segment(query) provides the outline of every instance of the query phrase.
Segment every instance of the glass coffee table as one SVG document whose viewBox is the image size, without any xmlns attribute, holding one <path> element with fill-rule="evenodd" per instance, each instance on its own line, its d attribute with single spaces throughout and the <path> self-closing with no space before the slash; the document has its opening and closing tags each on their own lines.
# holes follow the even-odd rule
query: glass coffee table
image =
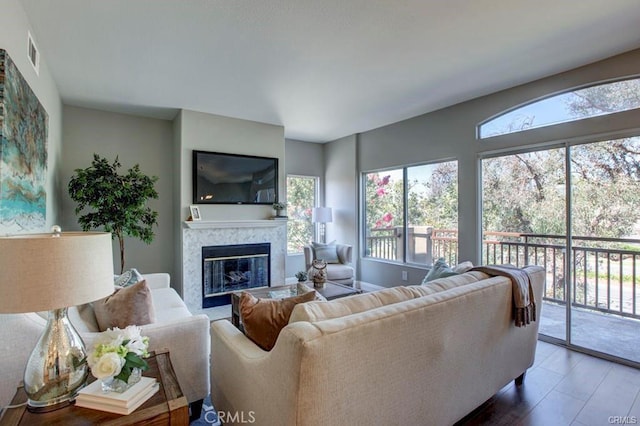
<svg viewBox="0 0 640 426">
<path fill-rule="evenodd" d="M 328 300 L 330 300 L 362 293 L 362 290 L 338 283 L 327 281 L 322 288 L 315 288 L 313 282 L 308 281 L 303 284 L 316 291 Z M 258 298 L 283 298 L 292 297 L 298 295 L 297 288 L 297 284 L 272 287 L 266 287 L 255 289 L 243 290 Z M 241 321 L 239 304 L 241 292 L 233 292 L 231 296 L 232 313 L 231 322 L 235 327 L 240 328 Z"/>
</svg>

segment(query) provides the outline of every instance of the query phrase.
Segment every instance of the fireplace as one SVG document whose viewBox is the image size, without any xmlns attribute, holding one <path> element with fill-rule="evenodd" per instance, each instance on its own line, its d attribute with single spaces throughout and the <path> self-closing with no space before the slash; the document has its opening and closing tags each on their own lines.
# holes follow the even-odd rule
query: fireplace
<svg viewBox="0 0 640 426">
<path fill-rule="evenodd" d="M 245 220 L 211 221 L 183 221 L 182 238 L 182 253 L 181 260 L 182 280 L 176 280 L 177 288 L 181 288 L 182 294 L 187 307 L 194 315 L 203 314 L 215 316 L 221 310 L 216 307 L 203 308 L 203 270 L 202 251 L 203 247 L 248 244 L 270 244 L 270 287 L 285 285 L 285 274 L 287 222 L 275 220 Z"/>
<path fill-rule="evenodd" d="M 231 292 L 255 288 L 270 287 L 270 265 L 271 261 L 270 243 L 259 243 L 257 244 L 244 244 L 213 246 L 202 247 L 202 308 L 206 308 L 229 304 Z"/>
</svg>

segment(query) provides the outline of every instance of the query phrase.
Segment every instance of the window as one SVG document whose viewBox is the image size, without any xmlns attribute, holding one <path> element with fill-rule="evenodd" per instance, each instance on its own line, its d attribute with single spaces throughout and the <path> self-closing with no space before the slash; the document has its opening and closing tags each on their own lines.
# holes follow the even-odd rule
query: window
<svg viewBox="0 0 640 426">
<path fill-rule="evenodd" d="M 315 229 L 311 220 L 313 208 L 317 205 L 318 177 L 310 177 L 289 175 L 286 182 L 287 188 L 287 214 L 289 218 L 287 230 L 287 252 L 290 254 L 301 253 L 304 245 L 311 243 L 315 238 Z"/>
<path fill-rule="evenodd" d="M 640 78 L 606 83 L 556 95 L 521 106 L 487 121 L 479 126 L 478 133 L 480 139 L 532 129 L 551 125 L 620 112 L 633 109 L 640 108 Z"/>
<path fill-rule="evenodd" d="M 365 244 L 366 256 L 381 259 L 430 265 L 434 259 L 443 257 L 451 264 L 457 263 L 457 192 L 457 161 L 450 161 L 437 163 L 407 167 L 399 169 L 372 172 L 364 174 L 365 200 Z"/>
<path fill-rule="evenodd" d="M 365 244 L 366 256 L 383 259 L 403 261 L 403 245 L 400 241 L 404 224 L 404 181 L 402 169 L 384 171 L 365 174 Z"/>
</svg>

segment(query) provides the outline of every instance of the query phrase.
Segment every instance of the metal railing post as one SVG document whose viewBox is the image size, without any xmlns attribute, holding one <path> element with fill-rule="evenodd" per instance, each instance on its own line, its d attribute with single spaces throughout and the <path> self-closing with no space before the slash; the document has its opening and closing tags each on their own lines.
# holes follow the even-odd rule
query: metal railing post
<svg viewBox="0 0 640 426">
<path fill-rule="evenodd" d="M 433 263 L 433 227 L 427 227 L 426 238 L 426 264 L 428 265 L 432 265 Z"/>
</svg>

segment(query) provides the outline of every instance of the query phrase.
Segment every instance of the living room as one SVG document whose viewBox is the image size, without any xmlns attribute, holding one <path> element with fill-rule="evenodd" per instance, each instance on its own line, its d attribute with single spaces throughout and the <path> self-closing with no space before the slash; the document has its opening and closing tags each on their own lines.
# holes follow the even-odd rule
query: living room
<svg viewBox="0 0 640 426">
<path fill-rule="evenodd" d="M 479 159 L 491 153 L 547 144 L 551 141 L 588 140 L 596 136 L 632 134 L 640 120 L 640 111 L 636 109 L 589 120 L 585 123 L 565 123 L 536 130 L 481 140 L 477 138 L 477 125 L 511 108 L 541 97 L 590 84 L 637 76 L 640 68 L 640 45 L 632 29 L 638 13 L 631 3 L 604 7 L 610 20 L 592 32 L 577 29 L 582 35 L 580 55 L 560 43 L 563 34 L 541 39 L 518 56 L 494 57 L 467 51 L 447 57 L 445 61 L 457 62 L 454 56 L 471 55 L 478 61 L 474 70 L 463 69 L 415 96 L 430 96 L 441 102 L 418 114 L 406 113 L 401 119 L 381 119 L 378 125 L 369 127 L 354 122 L 354 131 L 325 139 L 310 134 L 306 140 L 303 131 L 292 134 L 286 121 L 269 123 L 197 107 L 206 103 L 199 98 L 188 106 L 164 104 L 153 99 L 139 99 L 124 90 L 110 94 L 122 98 L 122 107 L 91 98 L 93 88 L 80 79 L 76 84 L 85 92 L 83 98 L 69 96 L 48 63 L 53 56 L 66 54 L 78 69 L 84 63 L 81 51 L 75 53 L 51 51 L 43 22 L 46 15 L 33 1 L 3 0 L 0 18 L 0 41 L 48 113 L 47 213 L 45 230 L 58 223 L 65 230 L 79 230 L 74 204 L 67 192 L 67 185 L 75 169 L 89 166 L 94 152 L 113 160 L 117 156 L 127 169 L 138 162 L 145 173 L 159 177 L 156 188 L 160 196 L 150 204 L 159 213 L 155 239 L 149 246 L 135 239 L 127 239 L 127 264 L 145 273 L 168 272 L 173 286 L 181 295 L 184 289 L 182 231 L 192 203 L 192 149 L 274 157 L 280 159 L 279 192 L 286 195 L 286 175 L 318 176 L 321 184 L 319 204 L 333 208 L 333 222 L 327 226 L 327 241 L 336 240 L 353 246 L 356 279 L 383 287 L 421 283 L 427 268 L 407 263 L 383 262 L 366 256 L 362 238 L 361 176 L 364 172 L 453 159 L 458 162 L 458 259 L 481 263 L 481 230 Z M 202 221 L 263 220 L 274 215 L 271 206 L 200 205 Z M 449 102 L 447 86 L 465 86 L 469 73 L 494 74 L 496 79 Z M 39 74 L 35 72 L 26 54 L 27 32 L 32 32 L 41 55 Z M 289 278 L 305 267 L 302 253 L 286 255 L 284 276 Z M 499 82 L 501 69 L 493 68 L 493 63 L 510 63 L 522 69 L 521 75 Z M 540 74 L 530 73 L 525 65 L 557 57 L 553 70 Z M 420 101 L 410 98 L 402 100 L 407 109 Z M 225 101 L 233 105 L 238 101 L 226 94 Z M 166 75 L 167 85 L 178 84 Z M 378 112 L 373 105 L 369 114 L 374 117 Z M 584 7 L 600 8 L 595 1 Z M 65 33 L 64 37 L 79 37 L 83 35 Z"/>
</svg>

